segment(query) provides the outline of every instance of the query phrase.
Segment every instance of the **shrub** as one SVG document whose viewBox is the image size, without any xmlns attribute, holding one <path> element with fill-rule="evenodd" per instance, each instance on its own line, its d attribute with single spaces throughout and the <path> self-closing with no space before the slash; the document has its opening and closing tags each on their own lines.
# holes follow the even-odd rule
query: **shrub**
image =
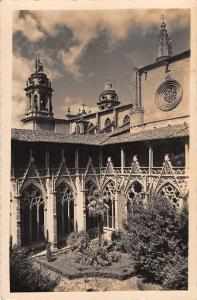
<svg viewBox="0 0 197 300">
<path fill-rule="evenodd" d="M 90 266 L 99 267 L 104 267 L 108 266 L 112 264 L 112 262 L 118 262 L 120 258 L 120 254 L 117 253 L 110 248 L 110 244 L 107 240 L 103 240 L 101 246 L 96 245 L 92 244 L 88 241 L 84 246 L 79 247 L 75 253 L 75 262 L 80 263 L 82 263 Z"/>
<path fill-rule="evenodd" d="M 46 273 L 43 274 L 43 272 L 39 266 L 35 264 L 28 251 L 16 248 L 10 251 L 10 288 L 11 292 L 44 292 L 49 291 L 47 292 L 53 291 L 53 288 L 57 285 L 58 281 L 58 277 L 52 278 Z"/>
<path fill-rule="evenodd" d="M 169 261 L 164 269 L 164 271 L 166 274 L 165 278 L 162 285 L 165 290 L 187 290 L 188 288 L 188 259 L 180 255 L 175 255 L 177 256 L 171 257 L 170 262 Z"/>
<path fill-rule="evenodd" d="M 81 247 L 84 247 L 89 241 L 89 237 L 88 233 L 87 233 L 84 231 L 80 231 L 79 233 L 75 231 L 70 234 L 69 235 L 66 242 L 67 244 L 71 249 L 71 250 L 75 250 Z"/>
<path fill-rule="evenodd" d="M 111 237 L 112 242 L 112 246 L 115 251 L 126 252 L 125 243 L 125 233 L 124 231 L 116 230 L 117 231 L 113 231 Z"/>
<path fill-rule="evenodd" d="M 141 205 L 133 205 L 132 212 L 128 216 L 128 223 L 125 225 L 126 233 L 122 238 L 124 241 L 125 248 L 128 253 L 131 253 L 133 260 L 136 272 L 144 276 L 149 280 L 159 283 L 164 283 L 166 287 L 170 285 L 170 281 L 176 280 L 171 276 L 167 274 L 173 268 L 178 277 L 176 288 L 181 288 L 182 284 L 178 285 L 178 282 L 181 277 L 182 272 L 187 273 L 185 266 L 185 258 L 187 255 L 188 240 L 187 231 L 188 222 L 187 209 L 180 214 L 179 214 L 169 201 L 162 197 L 155 199 L 145 207 Z M 187 276 L 183 275 L 186 281 Z"/>
</svg>

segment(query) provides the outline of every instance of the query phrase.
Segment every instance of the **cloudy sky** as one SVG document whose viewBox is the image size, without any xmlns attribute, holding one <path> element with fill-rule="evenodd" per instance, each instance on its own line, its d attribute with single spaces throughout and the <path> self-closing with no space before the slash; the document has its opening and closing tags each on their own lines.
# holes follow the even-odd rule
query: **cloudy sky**
<svg viewBox="0 0 197 300">
<path fill-rule="evenodd" d="M 102 10 L 98 11 L 15 11 L 13 18 L 13 92 L 12 127 L 21 127 L 20 120 L 24 115 L 26 107 L 26 101 L 24 89 L 27 78 L 34 70 L 35 51 L 39 50 L 45 71 L 51 81 L 54 89 L 53 98 L 53 109 L 56 117 L 64 118 L 68 108 L 71 107 L 71 112 L 77 112 L 83 101 L 87 106 L 86 110 L 95 111 L 99 94 L 103 89 L 105 81 L 110 78 L 119 96 L 121 103 L 127 103 L 131 101 L 132 95 L 132 79 L 133 67 L 146 65 L 155 61 L 156 57 L 156 48 L 161 22 L 160 15 L 165 14 L 168 31 L 173 44 L 173 55 L 189 49 L 190 19 L 189 10 Z"/>
</svg>

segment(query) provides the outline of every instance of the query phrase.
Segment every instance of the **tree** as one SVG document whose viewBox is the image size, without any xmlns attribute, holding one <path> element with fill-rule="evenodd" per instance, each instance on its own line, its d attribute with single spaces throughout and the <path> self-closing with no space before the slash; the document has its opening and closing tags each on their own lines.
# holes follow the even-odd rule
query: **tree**
<svg viewBox="0 0 197 300">
<path fill-rule="evenodd" d="M 101 242 L 103 231 L 104 216 L 105 212 L 109 209 L 109 206 L 104 202 L 104 198 L 102 194 L 99 190 L 95 190 L 93 193 L 93 195 L 89 197 L 89 202 L 88 207 L 87 205 L 89 215 L 94 217 L 97 218 L 98 230 L 98 236 L 99 246 L 101 246 Z"/>
<path fill-rule="evenodd" d="M 187 208 L 185 208 L 180 212 L 173 206 L 169 200 L 163 197 L 156 197 L 146 206 L 134 202 L 128 213 L 128 219 L 125 225 L 126 233 L 125 231 L 124 241 L 125 247 L 127 252 L 131 253 L 135 269 L 137 273 L 142 275 L 152 281 L 164 284 L 165 289 L 170 289 L 174 288 L 179 289 L 187 289 L 187 272 L 188 228 L 188 215 Z"/>
</svg>

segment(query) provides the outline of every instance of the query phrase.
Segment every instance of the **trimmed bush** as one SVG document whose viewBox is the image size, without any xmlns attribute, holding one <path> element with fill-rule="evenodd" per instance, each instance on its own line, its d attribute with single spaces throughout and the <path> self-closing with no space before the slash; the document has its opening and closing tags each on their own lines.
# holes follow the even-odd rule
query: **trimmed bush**
<svg viewBox="0 0 197 300">
<path fill-rule="evenodd" d="M 10 253 L 10 292 L 48 292 L 53 291 L 53 288 L 57 285 L 58 281 L 58 276 L 55 276 L 55 278 L 51 278 L 47 272 L 43 273 L 40 267 L 36 264 L 34 262 L 30 256 L 30 253 L 26 250 L 19 249 L 15 247 Z"/>
</svg>

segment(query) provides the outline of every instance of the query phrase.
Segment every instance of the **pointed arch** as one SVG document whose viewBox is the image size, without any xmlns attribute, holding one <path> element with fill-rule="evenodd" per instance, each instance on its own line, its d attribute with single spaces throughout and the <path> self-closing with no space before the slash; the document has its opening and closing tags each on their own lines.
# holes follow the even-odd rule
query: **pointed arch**
<svg viewBox="0 0 197 300">
<path fill-rule="evenodd" d="M 94 190 L 98 189 L 98 187 L 95 181 L 91 179 L 88 179 L 85 184 L 86 194 L 86 225 L 86 230 L 90 230 L 88 229 L 97 227 L 97 221 L 95 217 L 94 216 L 90 216 L 89 213 L 88 207 L 89 201 L 89 197 L 93 195 Z"/>
<path fill-rule="evenodd" d="M 33 185 L 38 188 L 41 192 L 44 198 L 46 198 L 46 191 L 41 183 L 36 179 L 27 179 L 23 184 L 20 189 L 20 193 L 24 193 L 23 192 L 29 185 Z"/>
<path fill-rule="evenodd" d="M 144 192 L 145 191 L 143 181 L 138 178 L 132 178 L 134 179 L 130 179 L 130 181 L 126 188 L 125 194 L 127 195 L 130 190 L 134 188 L 135 190 L 135 185 L 138 184 L 142 187 L 142 191 Z"/>
<path fill-rule="evenodd" d="M 110 125 L 112 123 L 109 117 L 107 117 L 105 121 L 104 127 L 105 126 L 106 127 Z"/>
<path fill-rule="evenodd" d="M 25 245 L 44 240 L 44 223 L 45 221 L 44 212 L 46 204 L 45 198 L 43 195 L 41 187 L 36 180 L 28 180 L 23 186 L 21 193 L 20 209 L 21 221 L 21 239 L 22 245 Z"/>
<path fill-rule="evenodd" d="M 134 212 L 136 204 L 138 206 L 143 206 L 143 204 L 145 196 L 145 192 L 144 188 L 143 183 L 139 180 L 134 179 L 132 183 L 129 186 L 126 193 L 126 201 L 127 213 L 129 214 Z"/>
<path fill-rule="evenodd" d="M 108 205 L 109 209 L 106 212 L 104 216 L 104 225 L 105 227 L 114 228 L 115 226 L 115 188 L 115 181 L 110 178 L 108 178 L 108 179 L 103 186 L 102 191 L 104 199 L 104 202 Z"/>
<path fill-rule="evenodd" d="M 125 126 L 130 124 L 130 116 L 128 115 L 126 115 L 123 120 L 123 125 Z"/>
<path fill-rule="evenodd" d="M 172 205 L 177 206 L 178 208 L 179 204 L 179 200 L 181 193 L 178 186 L 175 185 L 174 182 L 172 182 L 168 180 L 166 180 L 158 187 L 155 193 L 155 196 L 162 197 L 163 197 L 170 201 Z"/>
<path fill-rule="evenodd" d="M 58 239 L 60 240 L 66 235 L 70 233 L 74 230 L 74 200 L 75 198 L 73 190 L 71 186 L 64 178 L 60 178 L 56 186 L 56 199 L 57 219 L 57 231 Z"/>
</svg>

